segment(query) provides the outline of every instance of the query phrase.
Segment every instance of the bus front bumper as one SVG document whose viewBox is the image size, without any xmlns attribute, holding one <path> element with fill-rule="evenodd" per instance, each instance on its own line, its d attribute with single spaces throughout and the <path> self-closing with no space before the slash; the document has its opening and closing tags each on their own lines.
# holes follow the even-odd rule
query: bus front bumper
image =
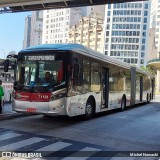
<svg viewBox="0 0 160 160">
<path fill-rule="evenodd" d="M 12 103 L 12 109 L 17 112 L 26 113 L 34 114 L 38 114 L 53 115 L 53 116 L 56 115 L 67 115 L 66 113 L 66 109 L 63 102 L 62 104 L 61 101 L 57 102 L 56 101 L 52 102 L 54 101 L 46 102 L 35 102 L 25 101 L 13 100 Z"/>
</svg>

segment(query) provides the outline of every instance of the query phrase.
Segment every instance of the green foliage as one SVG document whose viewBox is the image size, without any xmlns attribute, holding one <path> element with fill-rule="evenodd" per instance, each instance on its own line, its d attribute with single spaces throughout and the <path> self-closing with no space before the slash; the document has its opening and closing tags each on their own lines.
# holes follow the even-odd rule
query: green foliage
<svg viewBox="0 0 160 160">
<path fill-rule="evenodd" d="M 151 73 L 152 75 L 156 75 L 156 72 L 149 67 L 141 66 L 140 68 L 145 71 Z"/>
</svg>

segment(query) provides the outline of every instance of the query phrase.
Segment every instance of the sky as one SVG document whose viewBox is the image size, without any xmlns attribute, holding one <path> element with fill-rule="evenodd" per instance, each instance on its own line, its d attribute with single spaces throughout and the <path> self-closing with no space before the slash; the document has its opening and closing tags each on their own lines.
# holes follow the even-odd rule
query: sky
<svg viewBox="0 0 160 160">
<path fill-rule="evenodd" d="M 7 56 L 10 51 L 16 51 L 17 54 L 21 49 L 22 49 L 24 36 L 24 32 L 25 18 L 29 15 L 31 15 L 31 12 L 21 12 L 17 13 L 8 13 L 0 14 L 0 58 L 4 58 L 4 55 Z"/>
</svg>

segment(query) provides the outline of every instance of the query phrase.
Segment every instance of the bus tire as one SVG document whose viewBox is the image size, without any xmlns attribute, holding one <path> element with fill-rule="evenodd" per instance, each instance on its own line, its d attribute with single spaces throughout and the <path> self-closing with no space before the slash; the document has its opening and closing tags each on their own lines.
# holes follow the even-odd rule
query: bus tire
<svg viewBox="0 0 160 160">
<path fill-rule="evenodd" d="M 126 99 L 124 95 L 121 100 L 121 111 L 124 111 L 126 108 Z"/>
<path fill-rule="evenodd" d="M 149 94 L 147 93 L 146 103 L 149 104 L 150 102 Z"/>
<path fill-rule="evenodd" d="M 93 117 L 94 111 L 94 106 L 92 101 L 90 100 L 92 99 L 89 99 L 86 104 L 85 111 L 84 119 L 87 120 L 91 119 Z"/>
<path fill-rule="evenodd" d="M 152 94 L 150 92 L 150 100 L 152 100 Z"/>
</svg>

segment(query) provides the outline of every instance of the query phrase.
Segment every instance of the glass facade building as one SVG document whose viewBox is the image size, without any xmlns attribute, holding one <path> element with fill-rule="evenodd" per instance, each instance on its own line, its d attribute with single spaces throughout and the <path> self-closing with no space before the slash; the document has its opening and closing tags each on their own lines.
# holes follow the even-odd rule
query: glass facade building
<svg viewBox="0 0 160 160">
<path fill-rule="evenodd" d="M 149 23 L 150 2 L 148 1 L 145 2 L 120 3 L 110 4 L 106 5 L 105 16 L 105 21 L 104 25 L 105 33 L 105 47 L 104 45 L 105 54 L 114 57 L 123 61 L 129 63 L 133 64 L 137 66 L 144 66 L 146 65 L 147 43 L 149 24 Z"/>
<path fill-rule="evenodd" d="M 31 37 L 31 17 L 29 14 L 25 19 L 25 23 L 24 34 L 23 47 L 23 49 L 26 48 L 30 47 Z"/>
</svg>

